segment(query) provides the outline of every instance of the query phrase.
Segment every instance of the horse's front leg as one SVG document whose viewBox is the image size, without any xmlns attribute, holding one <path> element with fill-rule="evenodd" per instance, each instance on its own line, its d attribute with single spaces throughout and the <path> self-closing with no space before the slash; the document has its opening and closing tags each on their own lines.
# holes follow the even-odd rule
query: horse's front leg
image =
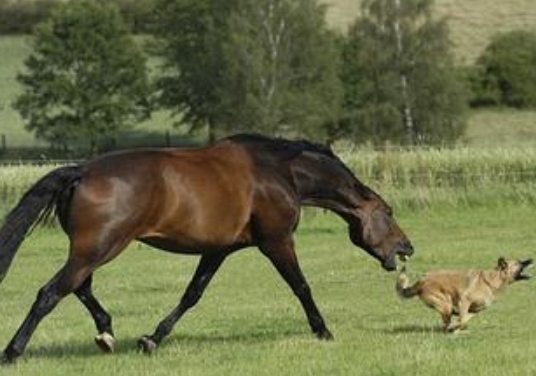
<svg viewBox="0 0 536 376">
<path fill-rule="evenodd" d="M 313 332 L 320 339 L 329 340 L 333 339 L 333 336 L 326 326 L 324 320 L 317 307 L 313 299 L 310 288 L 299 266 L 292 237 L 283 241 L 267 242 L 258 247 L 267 256 L 300 301 L 308 319 L 309 324 Z"/>
<path fill-rule="evenodd" d="M 151 353 L 172 330 L 174 326 L 187 310 L 194 306 L 199 300 L 210 281 L 225 259 L 226 254 L 216 254 L 214 255 L 203 255 L 199 263 L 195 273 L 184 293 L 179 303 L 173 311 L 160 322 L 152 335 L 146 335 L 141 337 L 138 342 L 138 346 L 140 350 L 146 353 Z"/>
</svg>

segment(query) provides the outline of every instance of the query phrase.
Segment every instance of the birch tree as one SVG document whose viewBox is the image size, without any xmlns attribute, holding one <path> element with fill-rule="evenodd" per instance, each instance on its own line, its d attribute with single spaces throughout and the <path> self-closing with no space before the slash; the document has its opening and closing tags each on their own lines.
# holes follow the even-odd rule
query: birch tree
<svg viewBox="0 0 536 376">
<path fill-rule="evenodd" d="M 451 143 L 462 133 L 465 125 L 463 116 L 466 96 L 457 74 L 450 48 L 447 23 L 443 20 L 436 20 L 431 15 L 432 0 L 364 0 L 362 15 L 350 29 L 343 48 L 343 63 L 342 76 L 345 87 L 344 114 L 341 129 L 360 141 L 382 142 L 387 140 L 411 144 L 422 143 Z"/>
<path fill-rule="evenodd" d="M 228 77 L 233 81 L 229 85 L 237 85 L 230 97 L 235 101 L 230 106 L 236 109 L 229 120 L 234 121 L 240 129 L 247 129 L 253 125 L 260 131 L 266 133 L 302 136 L 323 140 L 327 139 L 327 126 L 338 120 L 342 89 L 338 74 L 338 57 L 334 42 L 335 37 L 326 25 L 324 17 L 325 8 L 310 0 L 246 0 L 235 14 L 231 22 L 232 42 L 228 47 L 227 54 L 231 59 Z"/>
</svg>

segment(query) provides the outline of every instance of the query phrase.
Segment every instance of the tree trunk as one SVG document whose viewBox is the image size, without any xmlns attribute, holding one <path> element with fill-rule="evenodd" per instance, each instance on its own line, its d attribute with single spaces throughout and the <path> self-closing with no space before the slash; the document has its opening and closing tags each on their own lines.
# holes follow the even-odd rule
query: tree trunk
<svg viewBox="0 0 536 376">
<path fill-rule="evenodd" d="M 402 110 L 403 121 L 406 129 L 407 139 L 409 144 L 414 144 L 416 140 L 415 133 L 412 110 L 409 96 L 407 76 L 403 69 L 400 69 L 400 78 L 402 102 L 403 109 Z M 396 11 L 394 23 L 394 28 L 396 37 L 398 61 L 403 61 L 404 48 L 402 38 L 402 31 L 400 25 L 400 0 L 395 0 L 395 7 Z"/>
</svg>

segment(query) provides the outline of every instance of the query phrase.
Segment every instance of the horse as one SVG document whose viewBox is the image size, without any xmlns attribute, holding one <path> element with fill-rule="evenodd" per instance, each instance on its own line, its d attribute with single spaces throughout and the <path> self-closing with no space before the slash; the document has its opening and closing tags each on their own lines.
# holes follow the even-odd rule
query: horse
<svg viewBox="0 0 536 376">
<path fill-rule="evenodd" d="M 46 174 L 29 189 L 7 216 L 5 223 L 0 230 L 0 283 L 5 276 L 19 247 L 27 234 L 38 223 L 55 216 L 69 240 L 69 253 L 64 265 L 38 292 L 36 299 L 24 321 L 3 352 L 2 361 L 11 363 L 21 356 L 39 323 L 66 296 L 73 292 L 92 316 L 98 333 L 94 341 L 105 352 L 113 352 L 115 339 L 110 316 L 92 292 L 92 275 L 97 268 L 111 261 L 134 240 L 168 252 L 199 255 L 199 263 L 178 304 L 156 327 L 152 335 L 142 335 L 137 344 L 141 352 L 152 353 L 184 314 L 198 302 L 215 273 L 230 254 L 243 248 L 255 246 L 267 257 L 301 303 L 312 332 L 320 339 L 328 340 L 333 338 L 312 296 L 311 290 L 299 266 L 293 236 L 299 224 L 301 206 L 313 206 L 333 211 L 347 223 L 350 241 L 378 260 L 385 271 L 396 270 L 396 256 L 404 260 L 413 253 L 413 246 L 394 218 L 392 208 L 375 192 L 357 179 L 353 173 L 329 147 L 304 140 L 291 140 L 256 135 L 240 134 L 221 139 L 208 146 L 196 148 L 145 148 L 108 153 L 84 163 L 62 166 Z"/>
</svg>

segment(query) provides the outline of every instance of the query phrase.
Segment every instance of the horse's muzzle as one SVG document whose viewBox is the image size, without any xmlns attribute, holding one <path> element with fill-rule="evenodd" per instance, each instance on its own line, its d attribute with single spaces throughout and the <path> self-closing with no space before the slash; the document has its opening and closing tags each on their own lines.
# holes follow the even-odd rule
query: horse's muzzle
<svg viewBox="0 0 536 376">
<path fill-rule="evenodd" d="M 396 248 L 395 247 L 395 252 L 398 256 L 400 260 L 404 262 L 408 260 L 410 256 L 412 256 L 414 252 L 414 248 L 409 240 L 405 240 L 405 241 L 400 242 Z"/>
<path fill-rule="evenodd" d="M 382 262 L 382 267 L 387 271 L 393 271 L 397 269 L 396 257 L 397 255 L 401 262 L 406 262 L 409 258 L 414 252 L 414 249 L 412 245 L 408 240 L 405 240 L 396 245 L 392 253 L 392 256 L 388 258 Z"/>
</svg>

